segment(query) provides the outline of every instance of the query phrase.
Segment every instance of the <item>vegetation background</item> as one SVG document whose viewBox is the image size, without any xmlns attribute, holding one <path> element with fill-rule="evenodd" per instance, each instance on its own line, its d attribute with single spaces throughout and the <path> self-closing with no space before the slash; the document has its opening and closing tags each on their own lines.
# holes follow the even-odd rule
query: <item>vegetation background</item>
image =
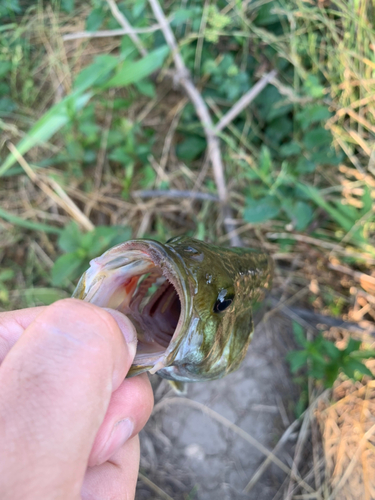
<svg viewBox="0 0 375 500">
<path fill-rule="evenodd" d="M 266 248 L 277 262 L 272 305 L 292 315 L 295 335 L 303 350 L 289 354 L 291 369 L 300 375 L 301 396 L 295 412 L 300 415 L 311 400 L 311 376 L 324 387 L 332 386 L 341 370 L 363 388 L 371 378 L 371 361 L 363 365 L 362 360 L 373 356 L 371 337 L 364 342 L 363 332 L 375 319 L 374 187 L 375 183 L 375 8 L 372 0 L 185 0 L 161 3 L 161 19 L 156 0 L 39 1 L 3 0 L 0 5 L 0 310 L 51 303 L 70 294 L 90 259 L 117 242 L 133 237 L 148 237 L 163 241 L 180 233 L 224 245 L 235 243 Z M 330 326 L 347 326 L 347 330 L 324 329 L 324 334 L 309 336 L 307 326 L 318 322 L 318 314 L 330 317 Z M 165 38 L 165 22 L 171 26 L 181 58 L 177 60 L 172 41 Z M 191 83 L 193 94 L 185 92 Z"/>
</svg>

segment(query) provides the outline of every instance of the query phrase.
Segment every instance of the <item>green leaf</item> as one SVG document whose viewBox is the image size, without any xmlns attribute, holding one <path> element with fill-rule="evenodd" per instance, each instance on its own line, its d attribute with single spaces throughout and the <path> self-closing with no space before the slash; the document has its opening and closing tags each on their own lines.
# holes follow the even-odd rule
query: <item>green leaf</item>
<svg viewBox="0 0 375 500">
<path fill-rule="evenodd" d="M 280 210 L 280 204 L 278 199 L 275 196 L 269 195 L 261 199 L 257 200 L 247 198 L 247 204 L 244 211 L 244 218 L 247 222 L 254 223 L 258 224 L 266 221 L 271 219 L 275 217 L 279 214 Z"/>
<path fill-rule="evenodd" d="M 86 30 L 89 31 L 97 31 L 101 26 L 103 22 L 105 13 L 101 7 L 100 7 L 93 9 L 89 15 L 86 20 Z"/>
<path fill-rule="evenodd" d="M 297 143 L 293 141 L 288 143 L 281 146 L 279 152 L 280 150 L 280 155 L 284 157 L 288 157 L 296 155 L 299 155 L 301 152 L 301 146 Z"/>
<path fill-rule="evenodd" d="M 95 85 L 100 86 L 100 82 L 108 78 L 111 72 L 118 66 L 121 61 L 119 58 L 108 54 L 96 56 L 93 62 L 89 65 L 81 70 L 74 82 L 73 88 L 75 92 L 82 92 Z"/>
<path fill-rule="evenodd" d="M 122 65 L 118 68 L 117 74 L 106 83 L 103 87 L 104 88 L 120 87 L 135 83 L 141 80 L 161 67 L 170 50 L 166 44 L 149 53 L 148 55 L 137 61 L 124 61 Z"/>
<path fill-rule="evenodd" d="M 368 359 L 375 358 L 375 350 L 357 350 L 359 351 L 352 352 L 350 356 L 353 358 L 358 359 Z"/>
<path fill-rule="evenodd" d="M 268 147 L 264 145 L 262 145 L 259 160 L 259 169 L 260 171 L 263 175 L 263 177 L 268 177 L 271 171 L 272 167 L 272 162 L 271 155 L 270 151 Z"/>
<path fill-rule="evenodd" d="M 0 282 L 4 282 L 10 280 L 14 277 L 15 273 L 13 269 L 7 268 L 0 270 Z"/>
<path fill-rule="evenodd" d="M 12 63 L 9 61 L 0 61 L 0 78 L 2 78 L 7 75 L 7 73 L 11 71 L 12 67 Z"/>
<path fill-rule="evenodd" d="M 330 118 L 331 114 L 327 107 L 321 105 L 315 104 L 310 106 L 305 107 L 303 110 L 296 114 L 296 120 L 300 123 L 302 130 L 306 130 L 311 124 L 322 121 L 326 120 Z"/>
<path fill-rule="evenodd" d="M 171 22 L 171 26 L 178 26 L 184 23 L 188 20 L 193 17 L 194 13 L 193 9 L 186 9 L 180 8 L 182 9 L 177 9 L 173 14 L 173 16 Z"/>
<path fill-rule="evenodd" d="M 67 253 L 69 252 L 73 252 L 79 249 L 81 245 L 83 235 L 76 222 L 72 221 L 67 225 L 65 227 L 61 233 L 58 242 L 60 249 Z"/>
<path fill-rule="evenodd" d="M 294 373 L 298 371 L 301 367 L 306 365 L 307 364 L 308 356 L 307 352 L 303 350 L 304 351 L 293 351 L 287 354 L 286 358 L 290 365 L 290 366 L 292 373 Z"/>
<path fill-rule="evenodd" d="M 308 342 L 306 339 L 304 328 L 297 322 L 293 320 L 292 323 L 292 328 L 294 336 L 298 344 L 302 346 L 302 347 L 306 347 L 308 346 Z"/>
<path fill-rule="evenodd" d="M 347 345 L 343 352 L 347 355 L 348 355 L 354 352 L 354 351 L 358 351 L 361 345 L 361 341 L 360 340 L 356 340 L 351 337 L 350 337 Z"/>
<path fill-rule="evenodd" d="M 152 81 L 142 80 L 136 83 L 135 84 L 135 85 L 138 91 L 142 94 L 148 97 L 153 98 L 156 96 L 155 86 Z"/>
<path fill-rule="evenodd" d="M 319 206 L 328 212 L 331 216 L 344 230 L 349 231 L 352 227 L 355 222 L 349 219 L 340 213 L 340 211 L 335 208 L 324 200 L 320 193 L 318 189 L 312 186 L 298 182 L 296 184 L 299 190 L 300 190 L 307 196 L 312 200 Z"/>
<path fill-rule="evenodd" d="M 342 351 L 336 347 L 334 343 L 323 338 L 322 341 L 322 347 L 328 356 L 333 360 L 338 360 L 342 355 Z"/>
<path fill-rule="evenodd" d="M 206 148 L 206 140 L 199 136 L 193 135 L 195 136 L 188 136 L 181 142 L 176 146 L 176 154 L 179 158 L 187 161 L 191 161 L 199 157 L 203 153 Z"/>
<path fill-rule="evenodd" d="M 332 142 L 332 137 L 331 133 L 327 130 L 323 128 L 319 127 L 310 131 L 306 133 L 303 139 L 303 143 L 307 150 L 311 150 L 325 146 Z"/>
<path fill-rule="evenodd" d="M 315 98 L 323 97 L 324 93 L 324 88 L 320 83 L 319 79 L 316 75 L 312 75 L 310 74 L 305 81 L 303 86 L 306 93 L 308 95 Z"/>
<path fill-rule="evenodd" d="M 310 206 L 306 202 L 299 201 L 295 204 L 294 211 L 294 216 L 296 221 L 295 225 L 296 231 L 303 231 L 308 225 L 311 221 L 313 217 L 313 211 Z"/>
<path fill-rule="evenodd" d="M 63 285 L 67 280 L 75 277 L 75 273 L 79 268 L 82 264 L 83 260 L 81 256 L 76 252 L 65 254 L 59 257 L 55 262 L 51 272 L 52 278 L 52 286 L 58 286 Z"/>
<path fill-rule="evenodd" d="M 75 0 L 61 0 L 61 6 L 62 10 L 68 13 L 71 13 L 74 9 Z"/>
<path fill-rule="evenodd" d="M 355 370 L 361 374 L 366 375 L 373 377 L 372 373 L 362 362 L 355 359 L 349 358 L 349 360 L 347 361 L 343 367 L 343 371 L 348 377 L 353 378 L 355 374 Z"/>
</svg>

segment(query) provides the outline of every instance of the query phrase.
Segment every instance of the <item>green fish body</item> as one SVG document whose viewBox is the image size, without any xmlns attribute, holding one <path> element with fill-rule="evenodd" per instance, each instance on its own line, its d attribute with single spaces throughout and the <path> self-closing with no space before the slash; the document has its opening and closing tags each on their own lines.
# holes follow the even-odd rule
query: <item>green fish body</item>
<svg viewBox="0 0 375 500">
<path fill-rule="evenodd" d="M 148 371 L 178 383 L 214 379 L 219 378 L 238 368 L 245 355 L 253 333 L 253 313 L 271 286 L 273 267 L 272 261 L 266 253 L 244 248 L 223 248 L 187 237 L 177 237 L 164 244 L 151 240 L 141 239 L 128 241 L 110 249 L 101 256 L 91 261 L 90 267 L 81 277 L 73 296 L 100 306 L 116 309 L 128 316 L 136 327 L 138 340 L 137 353 L 128 376 Z"/>
</svg>

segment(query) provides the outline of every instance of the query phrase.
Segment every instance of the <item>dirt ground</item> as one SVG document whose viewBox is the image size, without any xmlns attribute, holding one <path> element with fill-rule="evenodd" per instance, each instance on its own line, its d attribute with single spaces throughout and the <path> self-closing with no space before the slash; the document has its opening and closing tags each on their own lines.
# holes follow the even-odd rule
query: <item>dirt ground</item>
<svg viewBox="0 0 375 500">
<path fill-rule="evenodd" d="M 189 383 L 187 395 L 177 398 L 166 381 L 151 377 L 155 390 L 155 409 L 152 417 L 141 434 L 141 474 L 161 488 L 169 497 L 152 490 L 141 478 L 138 484 L 137 500 L 156 498 L 172 498 L 176 500 L 227 500 L 247 499 L 268 500 L 279 497 L 278 492 L 286 476 L 277 466 L 271 464 L 249 493 L 242 491 L 266 456 L 230 428 L 232 422 L 271 451 L 284 431 L 294 419 L 292 410 L 296 393 L 284 360 L 292 335 L 290 325 L 286 323 L 283 317 L 273 316 L 269 320 L 258 325 L 247 355 L 240 369 L 221 380 L 202 383 Z M 220 422 L 205 410 L 206 406 L 229 421 Z M 278 456 L 285 461 L 285 455 L 293 444 L 289 441 Z"/>
</svg>

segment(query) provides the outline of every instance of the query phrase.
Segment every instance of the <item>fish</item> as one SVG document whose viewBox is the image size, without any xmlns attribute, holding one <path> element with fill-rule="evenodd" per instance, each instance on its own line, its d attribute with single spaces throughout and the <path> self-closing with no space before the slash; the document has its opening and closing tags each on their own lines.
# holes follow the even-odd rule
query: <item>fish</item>
<svg viewBox="0 0 375 500">
<path fill-rule="evenodd" d="M 126 315 L 133 323 L 137 332 L 137 351 L 128 376 L 134 376 L 144 372 L 156 373 L 172 382 L 177 390 L 182 388 L 184 382 L 191 382 L 218 379 L 237 369 L 245 356 L 254 331 L 253 315 L 271 288 L 273 272 L 273 261 L 266 252 L 245 248 L 227 248 L 214 245 L 186 236 L 180 236 L 168 240 L 165 244 L 149 239 L 129 240 L 110 249 L 90 262 L 90 267 L 82 276 L 72 296 L 99 306 L 114 309 Z"/>
</svg>

